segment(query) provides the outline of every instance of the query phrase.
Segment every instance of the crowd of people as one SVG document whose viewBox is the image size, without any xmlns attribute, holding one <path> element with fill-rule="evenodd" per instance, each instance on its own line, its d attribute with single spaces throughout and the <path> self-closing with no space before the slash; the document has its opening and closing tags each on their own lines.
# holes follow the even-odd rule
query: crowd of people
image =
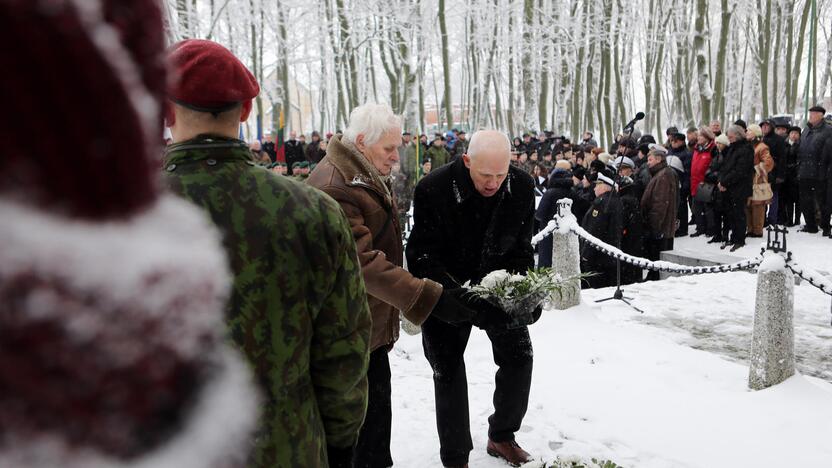
<svg viewBox="0 0 832 468">
<path fill-rule="evenodd" d="M 609 149 L 601 148 L 591 132 L 585 132 L 577 142 L 548 131 L 524 133 L 511 141 L 511 164 L 532 176 L 540 203 L 536 211 L 536 228 L 541 228 L 553 216 L 558 198 L 570 198 L 578 221 L 599 238 L 631 254 L 657 260 L 662 251 L 673 249 L 674 238 L 708 236 L 708 242 L 733 252 L 743 247 L 748 237 L 762 237 L 766 225 L 802 226 L 801 231 L 830 237 L 830 216 L 832 212 L 832 118 L 821 105 L 810 108 L 808 124 L 803 128 L 793 125 L 789 117 L 772 117 L 750 124 L 738 119 L 723 132 L 722 124 L 715 120 L 707 126 L 687 128 L 684 133 L 675 127 L 668 128 L 662 141 L 651 135 L 641 135 L 637 130 L 619 134 Z M 392 176 L 400 225 L 409 227 L 411 202 L 416 183 L 431 171 L 458 160 L 467 152 L 468 140 L 464 129 L 435 134 L 430 143 L 427 136 L 404 132 Z M 328 133 L 324 140 L 314 131 L 309 145 L 292 133 L 286 145 L 286 162 L 277 160 L 273 143 L 251 145 L 257 159 L 278 172 L 304 180 L 326 153 L 326 146 L 334 134 Z M 615 282 L 614 265 L 587 246 L 581 250 L 584 270 L 599 273 L 587 280 L 588 286 L 606 286 Z M 539 266 L 551 265 L 551 241 L 545 241 L 539 245 Z M 625 283 L 643 280 L 643 271 L 624 265 L 621 277 Z M 654 272 L 647 279 L 657 278 Z"/>
<path fill-rule="evenodd" d="M 665 141 L 658 143 L 652 135 L 622 134 L 607 152 L 595 146 L 590 133 L 585 134 L 581 144 L 572 146 L 566 139 L 550 139 L 543 135 L 535 145 L 527 134 L 523 140 L 515 139 L 516 164 L 527 169 L 535 178 L 544 194 L 535 216 L 542 226 L 554 215 L 558 198 L 573 199 L 573 213 L 588 232 L 629 254 L 658 260 L 661 251 L 673 249 L 674 238 L 685 236 L 708 236 L 708 241 L 732 252 L 744 247 L 747 237 L 762 237 L 765 225 L 797 226 L 804 222 L 800 231 L 830 237 L 830 214 L 832 210 L 832 124 L 823 107 L 814 105 L 809 111 L 808 123 L 804 129 L 793 125 L 785 118 L 770 118 L 753 125 L 737 119 L 723 134 L 720 121 L 698 128 L 690 127 L 685 134 L 672 127 L 667 129 Z M 601 287 L 616 284 L 616 266 L 613 260 L 585 244 L 581 250 L 582 270 L 599 273 L 586 281 L 590 286 Z M 641 281 L 644 275 L 640 269 L 625 264 L 621 275 L 623 283 Z M 540 244 L 539 256 L 542 266 L 551 263 L 550 241 Z M 656 272 L 650 272 L 648 279 L 657 279 Z"/>
</svg>

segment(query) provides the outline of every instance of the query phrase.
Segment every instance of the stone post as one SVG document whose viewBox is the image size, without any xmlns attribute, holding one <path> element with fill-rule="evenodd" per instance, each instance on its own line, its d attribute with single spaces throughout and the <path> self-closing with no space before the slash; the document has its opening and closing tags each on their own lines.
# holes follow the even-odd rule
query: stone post
<svg viewBox="0 0 832 468">
<path fill-rule="evenodd" d="M 553 241 L 552 268 L 563 277 L 573 277 L 580 274 L 580 258 L 578 236 L 566 227 L 571 223 L 577 224 L 577 221 L 571 210 L 572 200 L 568 199 L 560 199 L 558 203 L 558 212 L 555 217 L 559 224 L 559 228 L 552 233 Z M 552 304 L 555 309 L 562 310 L 581 304 L 580 280 L 575 279 L 571 283 L 572 287 L 565 290 L 562 296 Z"/>
<path fill-rule="evenodd" d="M 786 266 L 784 257 L 770 250 L 765 252 L 763 261 L 758 270 L 756 304 L 752 336 L 749 378 L 749 388 L 753 390 L 761 390 L 780 383 L 795 374 L 793 310 L 794 277 L 792 273 Z"/>
</svg>

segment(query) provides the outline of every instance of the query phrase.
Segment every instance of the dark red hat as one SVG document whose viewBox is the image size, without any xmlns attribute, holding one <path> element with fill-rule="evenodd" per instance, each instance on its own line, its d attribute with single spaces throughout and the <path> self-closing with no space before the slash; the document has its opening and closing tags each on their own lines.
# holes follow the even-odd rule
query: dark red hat
<svg viewBox="0 0 832 468">
<path fill-rule="evenodd" d="M 168 56 L 169 68 L 174 75 L 169 93 L 169 99 L 183 106 L 201 112 L 218 113 L 227 111 L 239 104 L 249 101 L 259 94 L 260 89 L 255 77 L 232 52 L 218 43 L 206 40 L 188 39 L 173 45 Z"/>
<path fill-rule="evenodd" d="M 55 212 L 87 219 L 125 218 L 144 209 L 156 200 L 162 125 L 162 104 L 166 86 L 162 18 L 157 0 L 101 0 L 99 10 L 81 13 L 73 1 L 39 2 L 24 0 L 0 0 L 0 41 L 5 45 L 0 52 L 0 65 L 7 70 L 0 93 L 7 117 L 0 128 L 0 194 Z"/>
</svg>

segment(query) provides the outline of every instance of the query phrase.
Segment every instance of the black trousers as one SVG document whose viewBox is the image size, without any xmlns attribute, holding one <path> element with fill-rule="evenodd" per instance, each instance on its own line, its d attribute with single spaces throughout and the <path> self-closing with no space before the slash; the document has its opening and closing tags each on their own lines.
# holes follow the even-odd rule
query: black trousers
<svg viewBox="0 0 832 468">
<path fill-rule="evenodd" d="M 451 325 L 430 316 L 422 326 L 423 344 L 425 355 L 433 370 L 436 406 L 436 418 L 440 444 L 440 459 L 445 466 L 467 464 L 469 454 L 473 447 L 471 440 L 466 372 L 464 354 L 471 331 L 472 324 Z M 493 396 L 494 412 L 489 418 L 489 439 L 498 442 L 514 440 L 514 433 L 519 430 L 527 409 L 532 374 L 533 356 L 532 346 L 527 326 L 516 329 L 488 330 L 487 334 L 491 342 L 494 361 L 499 368 L 495 377 L 496 388 Z"/>
<path fill-rule="evenodd" d="M 805 222 L 807 229 L 814 230 L 818 228 L 818 222 L 816 218 L 818 211 L 820 214 L 820 228 L 826 230 L 830 228 L 830 209 L 827 205 L 827 181 L 815 179 L 802 179 L 799 183 L 800 206 Z"/>
<path fill-rule="evenodd" d="M 747 219 L 745 209 L 747 202 L 747 198 L 739 197 L 735 196 L 729 192 L 729 195 L 726 201 L 729 205 L 729 209 L 726 215 L 726 225 L 730 227 L 731 234 L 730 235 L 730 243 L 735 244 L 744 244 L 746 239 L 747 227 Z M 729 241 L 726 236 L 725 241 Z"/>
<path fill-rule="evenodd" d="M 354 453 L 353 464 L 355 468 L 385 468 L 393 465 L 390 448 L 392 416 L 391 399 L 391 374 L 387 348 L 383 347 L 373 351 L 370 355 L 369 366 L 367 375 L 369 390 L 367 411 Z"/>
<path fill-rule="evenodd" d="M 662 251 L 672 250 L 673 246 L 673 239 L 656 239 L 648 235 L 644 241 L 644 245 L 645 255 L 647 259 L 655 261 L 660 260 L 660 255 Z M 659 271 L 650 270 L 646 277 L 646 281 L 655 281 L 660 279 Z"/>
</svg>

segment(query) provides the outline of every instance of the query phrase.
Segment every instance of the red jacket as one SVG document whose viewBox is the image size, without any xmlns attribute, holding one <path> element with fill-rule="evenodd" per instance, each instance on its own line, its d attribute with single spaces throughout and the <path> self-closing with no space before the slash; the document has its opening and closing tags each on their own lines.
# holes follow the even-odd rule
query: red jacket
<svg viewBox="0 0 832 468">
<path fill-rule="evenodd" d="M 704 150 L 700 150 L 698 145 L 693 154 L 691 170 L 691 195 L 695 196 L 700 183 L 704 181 L 705 175 L 712 159 L 712 155 L 715 143 L 711 142 Z"/>
</svg>

